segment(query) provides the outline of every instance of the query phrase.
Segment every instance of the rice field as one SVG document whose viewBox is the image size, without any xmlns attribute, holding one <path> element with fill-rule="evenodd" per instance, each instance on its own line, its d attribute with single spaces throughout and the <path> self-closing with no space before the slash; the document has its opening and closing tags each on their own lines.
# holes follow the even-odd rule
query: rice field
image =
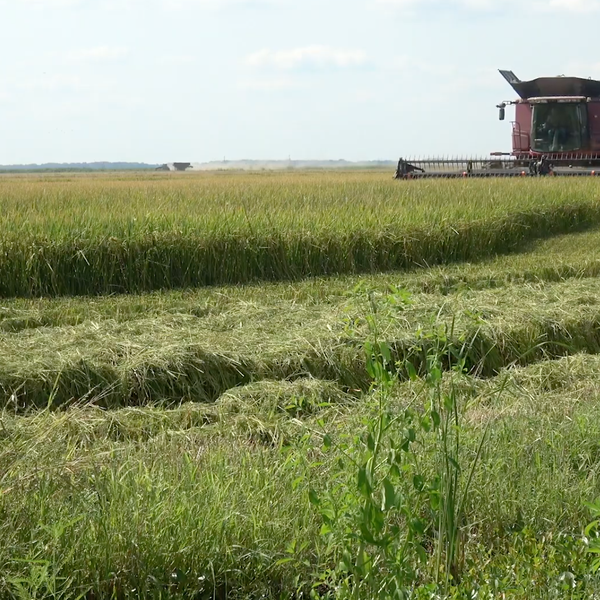
<svg viewBox="0 0 600 600">
<path fill-rule="evenodd" d="M 178 178 L 162 174 L 148 179 L 97 177 L 2 177 L 0 190 L 0 296 L 53 296 L 122 293 L 271 280 L 293 280 L 323 275 L 367 273 L 422 267 L 475 259 L 516 250 L 530 240 L 598 225 L 594 182 L 508 182 L 500 188 L 488 182 L 426 182 L 410 188 L 377 173 L 332 173 L 328 174 L 260 175 L 194 175 Z"/>
<path fill-rule="evenodd" d="M 407 598 L 502 598 L 531 599 L 600 597 L 600 581 L 588 551 L 596 536 L 590 504 L 600 496 L 600 189 L 594 180 L 462 181 L 393 182 L 389 173 L 278 173 L 14 175 L 0 177 L 0 592 L 2 598 L 262 598 L 266 599 L 347 598 L 395 597 L 386 586 L 401 579 Z M 391 421 L 382 445 L 402 439 L 417 414 L 416 447 L 393 481 L 395 494 L 372 492 L 398 540 L 409 530 L 421 541 L 402 561 L 382 553 L 357 520 L 366 497 L 353 462 L 373 449 L 367 435 L 382 417 L 382 397 Z M 465 498 L 457 523 L 459 550 L 451 570 L 437 562 L 443 536 L 438 516 L 440 460 L 438 431 L 427 419 L 437 394 L 455 402 L 460 443 L 452 461 L 475 466 L 469 478 L 457 474 Z M 347 552 L 358 551 L 360 539 L 371 555 L 381 557 L 359 576 L 347 566 Z M 376 343 L 390 349 L 385 364 L 393 379 L 374 371 L 368 351 Z M 438 374 L 430 359 L 442 343 Z M 394 503 L 402 503 L 402 511 L 386 513 Z"/>
</svg>

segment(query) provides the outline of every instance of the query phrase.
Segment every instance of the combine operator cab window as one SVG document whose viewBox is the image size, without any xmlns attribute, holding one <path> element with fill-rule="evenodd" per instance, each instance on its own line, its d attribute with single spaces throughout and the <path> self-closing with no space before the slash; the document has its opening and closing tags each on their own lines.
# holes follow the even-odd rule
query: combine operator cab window
<svg viewBox="0 0 600 600">
<path fill-rule="evenodd" d="M 532 146 L 532 150 L 540 152 L 554 152 L 575 151 L 584 147 L 587 136 L 587 106 L 583 103 L 564 103 L 548 102 L 550 103 L 536 104 L 533 108 L 533 128 L 534 138 Z"/>
</svg>

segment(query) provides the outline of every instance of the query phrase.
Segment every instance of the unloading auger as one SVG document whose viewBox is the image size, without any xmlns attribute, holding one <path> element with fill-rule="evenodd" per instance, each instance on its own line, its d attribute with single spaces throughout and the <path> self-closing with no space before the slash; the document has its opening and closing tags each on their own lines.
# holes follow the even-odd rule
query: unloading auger
<svg viewBox="0 0 600 600">
<path fill-rule="evenodd" d="M 507 105 L 515 105 L 515 119 L 512 123 L 512 152 L 493 152 L 487 157 L 417 159 L 411 160 L 400 159 L 395 174 L 395 179 L 438 178 L 561 176 L 594 176 L 600 174 L 600 81 L 573 77 L 545 77 L 523 82 L 511 71 L 500 70 L 501 74 L 520 97 L 516 100 L 502 102 L 497 105 L 500 120 L 505 120 Z"/>
</svg>

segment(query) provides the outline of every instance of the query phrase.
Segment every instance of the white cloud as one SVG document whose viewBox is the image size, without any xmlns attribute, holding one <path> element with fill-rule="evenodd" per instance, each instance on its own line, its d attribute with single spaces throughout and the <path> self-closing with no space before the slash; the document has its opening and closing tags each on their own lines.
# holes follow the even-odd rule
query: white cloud
<svg viewBox="0 0 600 600">
<path fill-rule="evenodd" d="M 246 57 L 245 62 L 248 66 L 259 67 L 269 66 L 281 69 L 314 68 L 335 67 L 340 68 L 359 67 L 367 64 L 366 54 L 361 50 L 353 49 L 338 49 L 322 45 L 312 45 L 304 47 L 287 50 L 274 51 L 269 49 L 262 49 Z"/>
<path fill-rule="evenodd" d="M 423 7 L 435 5 L 456 6 L 460 6 L 487 10 L 494 7 L 494 0 L 447 0 L 443 3 L 442 0 L 375 0 L 376 4 L 402 9 L 409 9 L 411 12 L 420 7 Z"/>
<path fill-rule="evenodd" d="M 249 79 L 241 81 L 239 84 L 240 89 L 253 91 L 270 92 L 278 92 L 299 89 L 303 87 L 298 81 L 290 78 L 276 78 L 272 79 Z"/>
<path fill-rule="evenodd" d="M 381 97 L 375 92 L 371 90 L 365 90 L 361 89 L 356 91 L 352 96 L 355 102 L 359 104 L 371 104 L 381 99 Z"/>
<path fill-rule="evenodd" d="M 16 2 L 17 6 L 19 3 L 28 7 L 53 8 L 58 8 L 69 7 L 74 6 L 80 4 L 80 0 L 20 0 L 20 2 Z M 14 6 L 15 2 L 10 2 L 10 0 L 0 1 L 0 6 L 9 5 Z"/>
<path fill-rule="evenodd" d="M 376 4 L 401 8 L 412 8 L 421 4 L 426 3 L 426 4 L 430 3 L 430 0 L 375 0 Z"/>
<path fill-rule="evenodd" d="M 482 12 L 499 11 L 506 12 L 510 10 L 521 9 L 536 12 L 584 13 L 600 10 L 600 0 L 374 0 L 375 4 L 403 10 L 410 14 L 416 14 L 419 8 L 436 6 L 443 7 L 446 11 L 453 8 L 458 9 L 469 9 Z"/>
<path fill-rule="evenodd" d="M 77 76 L 58 74 L 49 74 L 19 81 L 14 85 L 15 89 L 22 90 L 26 92 L 35 92 L 46 93 L 50 92 L 87 93 L 87 92 L 100 93 L 110 90 L 116 87 L 116 82 L 109 80 L 104 80 L 96 78 L 92 78 L 88 79 Z"/>
<path fill-rule="evenodd" d="M 161 66 L 165 66 L 169 67 L 190 65 L 196 62 L 196 57 L 192 55 L 184 54 L 179 54 L 175 55 L 167 55 L 161 56 L 158 62 Z"/>
<path fill-rule="evenodd" d="M 404 10 L 410 13 L 418 12 L 419 8 L 431 7 L 436 5 L 443 8 L 444 10 L 460 8 L 486 12 L 504 8 L 516 0 L 444 0 L 375 0 L 376 4 Z M 526 3 L 528 0 L 522 0 Z"/>
<path fill-rule="evenodd" d="M 22 90 L 30 92 L 43 92 L 68 91 L 79 91 L 84 84 L 81 78 L 76 76 L 58 75 L 46 75 L 38 77 L 22 80 L 17 83 L 15 87 Z"/>
<path fill-rule="evenodd" d="M 76 62 L 91 62 L 112 61 L 121 59 L 125 57 L 129 54 L 129 49 L 124 47 L 97 46 L 99 47 L 85 48 L 73 51 L 67 54 L 67 58 L 71 61 Z"/>
<path fill-rule="evenodd" d="M 187 5 L 215 7 L 240 6 L 240 5 L 251 6 L 264 6 L 282 4 L 284 0 L 162 0 L 162 4 L 167 8 L 174 5 Z"/>
<path fill-rule="evenodd" d="M 290 0 L 0 0 L 0 7 L 20 5 L 28 8 L 51 9 L 71 8 L 76 6 L 83 7 L 91 7 L 110 10 L 119 10 L 142 9 L 146 10 L 157 7 L 164 10 L 173 10 L 188 9 L 192 7 L 198 7 L 213 10 L 232 8 L 251 8 L 270 7 L 287 4 Z"/>
<path fill-rule="evenodd" d="M 554 11 L 564 11 L 580 13 L 594 12 L 600 10 L 600 0 L 550 0 L 547 2 L 536 2 L 540 9 Z"/>
<path fill-rule="evenodd" d="M 286 4 L 289 0 L 155 0 L 161 9 L 168 11 L 173 10 L 188 10 L 192 8 L 199 8 L 212 11 L 243 9 L 251 9 L 270 8 Z M 127 0 L 130 2 L 142 2 L 146 3 L 150 0 Z M 125 0 L 117 0 L 122 2 Z"/>
</svg>

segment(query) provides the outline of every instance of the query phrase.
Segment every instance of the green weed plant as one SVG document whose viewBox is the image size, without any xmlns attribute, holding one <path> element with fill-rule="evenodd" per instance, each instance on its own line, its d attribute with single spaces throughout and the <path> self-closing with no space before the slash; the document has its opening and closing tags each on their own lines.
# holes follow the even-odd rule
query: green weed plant
<svg viewBox="0 0 600 600">
<path fill-rule="evenodd" d="M 371 379 L 371 396 L 376 405 L 376 415 L 364 422 L 365 432 L 335 443 L 329 433 L 323 436 L 323 449 L 337 453 L 339 471 L 333 475 L 334 487 L 323 496 L 312 489 L 308 498 L 323 518 L 321 534 L 334 540 L 333 544 L 341 554 L 334 570 L 321 579 L 319 586 L 333 587 L 335 598 L 356 600 L 366 598 L 405 600 L 433 566 L 432 590 L 441 589 L 447 594 L 451 586 L 460 583 L 463 566 L 462 530 L 465 525 L 465 507 L 475 470 L 484 447 L 485 430 L 474 455 L 466 465 L 461 440 L 461 405 L 455 381 L 466 373 L 467 340 L 457 347 L 454 332 L 443 326 L 420 332 L 419 341 L 411 354 L 424 355 L 424 366 L 420 377 L 412 361 L 395 361 L 392 347 L 381 339 L 378 304 L 371 293 L 368 300 L 372 311 L 366 317 L 370 334 L 364 344 L 366 369 Z M 414 383 L 420 379 L 423 384 L 419 406 L 408 406 L 399 411 L 391 409 L 390 396 L 406 372 Z M 405 291 L 397 289 L 386 300 L 396 310 L 402 310 L 411 298 Z M 425 470 L 419 457 L 423 450 L 432 460 L 433 470 Z M 354 480 L 346 479 L 347 471 L 355 474 Z M 444 364 L 451 364 L 451 371 L 444 373 Z M 406 481 L 412 482 L 407 491 Z"/>
</svg>

